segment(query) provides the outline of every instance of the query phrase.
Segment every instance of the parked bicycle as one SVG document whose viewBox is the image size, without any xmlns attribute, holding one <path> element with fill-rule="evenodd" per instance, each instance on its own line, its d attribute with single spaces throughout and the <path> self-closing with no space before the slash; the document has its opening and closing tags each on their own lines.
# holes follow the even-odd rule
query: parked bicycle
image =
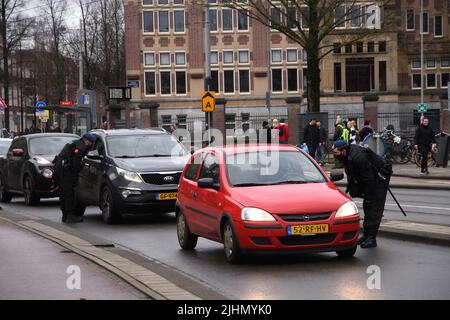
<svg viewBox="0 0 450 320">
<path fill-rule="evenodd" d="M 411 161 L 413 153 L 413 145 L 411 141 L 407 139 L 403 139 L 399 136 L 395 134 L 392 126 L 389 126 L 380 133 L 380 138 L 383 143 L 384 147 L 384 153 L 383 155 L 385 159 L 392 163 L 405 164 Z"/>
</svg>

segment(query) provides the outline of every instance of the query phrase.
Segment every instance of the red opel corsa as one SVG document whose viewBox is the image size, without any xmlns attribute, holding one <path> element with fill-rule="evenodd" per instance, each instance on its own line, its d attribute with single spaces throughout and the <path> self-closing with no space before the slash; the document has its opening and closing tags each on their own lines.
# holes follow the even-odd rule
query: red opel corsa
<svg viewBox="0 0 450 320">
<path fill-rule="evenodd" d="M 335 251 L 341 257 L 352 257 L 356 252 L 360 218 L 358 209 L 351 199 L 337 188 L 332 181 L 343 180 L 343 174 L 331 174 L 331 180 L 315 161 L 308 155 L 294 146 L 252 145 L 201 149 L 193 154 L 183 173 L 179 186 L 179 192 L 176 209 L 178 241 L 182 249 L 191 250 L 195 248 L 199 236 L 224 244 L 224 250 L 227 261 L 231 263 L 238 263 L 244 253 L 291 253 Z"/>
</svg>

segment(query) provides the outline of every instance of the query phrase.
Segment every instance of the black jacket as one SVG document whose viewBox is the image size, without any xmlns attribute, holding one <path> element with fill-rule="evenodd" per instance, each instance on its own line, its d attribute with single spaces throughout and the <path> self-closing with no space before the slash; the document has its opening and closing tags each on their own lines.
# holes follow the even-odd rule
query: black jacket
<svg viewBox="0 0 450 320">
<path fill-rule="evenodd" d="M 328 136 L 327 131 L 324 127 L 320 127 L 319 130 L 320 142 L 322 143 L 326 143 L 328 139 Z"/>
<path fill-rule="evenodd" d="M 364 141 L 364 140 L 368 135 L 373 134 L 374 130 L 371 127 L 365 126 L 359 131 L 360 140 L 363 141 Z"/>
<path fill-rule="evenodd" d="M 82 158 L 86 155 L 88 151 L 81 138 L 71 143 L 66 144 L 60 153 L 56 157 L 54 161 L 56 170 L 63 170 L 71 172 L 72 176 L 77 176 L 82 169 Z"/>
<path fill-rule="evenodd" d="M 309 124 L 305 127 L 304 132 L 304 137 L 303 142 L 307 144 L 308 145 L 318 145 L 320 141 L 320 133 L 319 129 L 317 125 L 311 125 Z"/>
<path fill-rule="evenodd" d="M 420 125 L 418 129 L 416 131 L 414 140 L 414 144 L 420 146 L 424 146 L 429 147 L 431 143 L 435 143 L 435 135 L 433 130 L 429 125 L 427 126 Z"/>
<path fill-rule="evenodd" d="M 372 164 L 371 160 L 368 153 L 364 151 L 364 147 L 357 145 L 350 145 L 349 150 L 348 159 L 344 163 L 348 181 L 348 188 L 352 197 L 363 197 L 366 195 L 370 194 L 377 185 L 379 177 L 378 176 L 376 170 Z"/>
</svg>

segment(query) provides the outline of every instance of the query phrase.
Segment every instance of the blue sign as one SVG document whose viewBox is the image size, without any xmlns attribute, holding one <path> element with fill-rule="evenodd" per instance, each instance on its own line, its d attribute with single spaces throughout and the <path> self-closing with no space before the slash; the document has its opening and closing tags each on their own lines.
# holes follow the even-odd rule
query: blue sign
<svg viewBox="0 0 450 320">
<path fill-rule="evenodd" d="M 36 107 L 46 107 L 47 106 L 45 102 L 43 101 L 39 101 L 36 103 Z"/>
<path fill-rule="evenodd" d="M 128 87 L 133 88 L 139 88 L 140 86 L 140 81 L 138 80 L 132 80 L 128 81 Z"/>
</svg>

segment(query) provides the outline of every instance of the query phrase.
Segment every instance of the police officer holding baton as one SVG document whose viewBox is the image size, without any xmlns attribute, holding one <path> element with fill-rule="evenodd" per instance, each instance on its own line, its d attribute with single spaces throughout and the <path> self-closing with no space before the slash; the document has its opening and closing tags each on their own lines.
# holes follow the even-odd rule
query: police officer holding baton
<svg viewBox="0 0 450 320">
<path fill-rule="evenodd" d="M 82 168 L 82 159 L 92 147 L 95 141 L 95 136 L 91 133 L 86 133 L 82 138 L 71 143 L 66 144 L 60 153 L 54 158 L 55 177 L 59 187 L 60 205 L 62 212 L 62 222 L 67 223 L 75 223 L 82 222 L 83 218 L 79 215 L 75 191 L 75 187 L 78 182 L 78 175 Z"/>
</svg>

